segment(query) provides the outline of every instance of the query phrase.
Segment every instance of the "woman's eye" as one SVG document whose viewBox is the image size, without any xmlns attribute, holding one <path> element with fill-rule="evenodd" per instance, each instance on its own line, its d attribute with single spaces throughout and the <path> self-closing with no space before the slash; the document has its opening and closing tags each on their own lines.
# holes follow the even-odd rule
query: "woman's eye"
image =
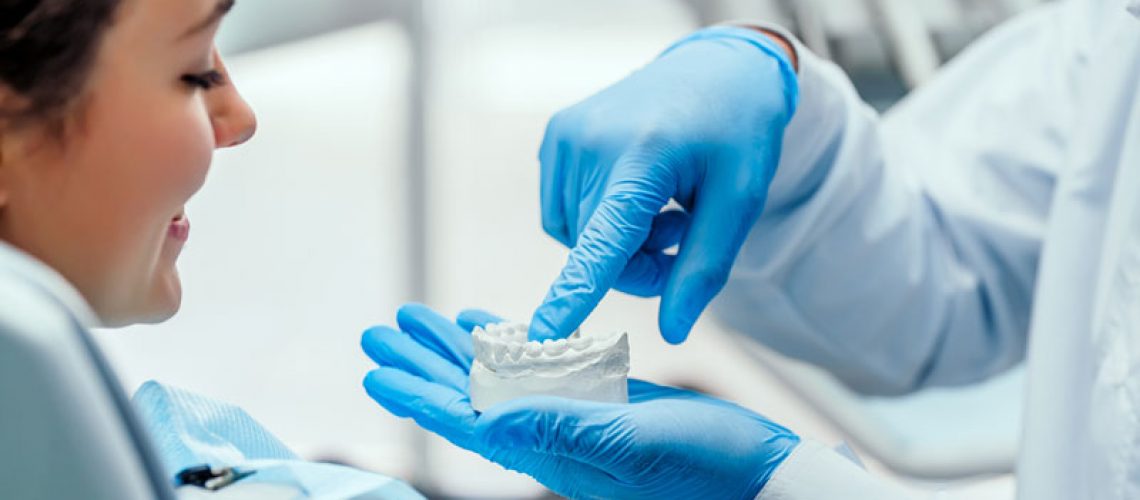
<svg viewBox="0 0 1140 500">
<path fill-rule="evenodd" d="M 192 74 L 186 74 L 181 77 L 182 82 L 192 87 L 208 91 L 219 86 L 225 85 L 226 81 L 224 76 L 218 71 L 212 70 L 207 72 Z"/>
</svg>

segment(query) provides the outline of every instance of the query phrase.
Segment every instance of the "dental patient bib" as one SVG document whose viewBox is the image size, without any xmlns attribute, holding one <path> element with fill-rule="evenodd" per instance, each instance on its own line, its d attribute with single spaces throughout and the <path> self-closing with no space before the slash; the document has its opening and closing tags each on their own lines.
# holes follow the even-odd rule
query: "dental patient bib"
<svg viewBox="0 0 1140 500">
<path fill-rule="evenodd" d="M 406 484 L 393 478 L 340 465 L 304 461 L 240 408 L 184 390 L 151 381 L 144 384 L 134 396 L 133 403 L 152 438 L 169 477 L 177 479 L 185 471 L 200 467 L 236 470 L 242 478 L 227 488 L 263 491 L 268 487 L 289 488 L 293 493 L 285 498 L 379 500 L 418 500 L 424 498 Z M 205 496 L 206 490 L 184 485 L 178 492 L 184 497 L 186 488 Z M 276 496 L 262 494 L 259 498 Z"/>
</svg>

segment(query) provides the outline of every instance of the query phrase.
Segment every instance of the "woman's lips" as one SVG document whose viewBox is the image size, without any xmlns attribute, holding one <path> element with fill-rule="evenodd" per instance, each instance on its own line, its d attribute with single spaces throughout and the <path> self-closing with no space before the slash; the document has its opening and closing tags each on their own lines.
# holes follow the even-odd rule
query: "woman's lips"
<svg viewBox="0 0 1140 500">
<path fill-rule="evenodd" d="M 190 223 L 188 218 L 183 214 L 181 214 L 172 219 L 168 229 L 168 236 L 171 238 L 180 242 L 185 242 L 188 240 L 190 231 Z"/>
</svg>

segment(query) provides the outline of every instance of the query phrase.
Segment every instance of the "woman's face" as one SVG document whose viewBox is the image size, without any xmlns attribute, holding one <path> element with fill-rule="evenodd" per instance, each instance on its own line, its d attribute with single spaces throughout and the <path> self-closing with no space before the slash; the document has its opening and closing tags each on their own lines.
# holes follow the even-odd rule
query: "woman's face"
<svg viewBox="0 0 1140 500">
<path fill-rule="evenodd" d="M 59 141 L 33 126 L 2 132 L 0 139 L 0 237 L 52 266 L 75 285 L 107 326 L 166 320 L 179 309 L 182 291 L 175 263 L 190 231 L 183 205 L 204 183 L 214 149 L 237 145 L 249 139 L 255 130 L 255 117 L 227 77 L 213 44 L 220 18 L 233 3 L 226 0 L 123 0 L 115 20 L 101 43 L 84 91 Z"/>
</svg>

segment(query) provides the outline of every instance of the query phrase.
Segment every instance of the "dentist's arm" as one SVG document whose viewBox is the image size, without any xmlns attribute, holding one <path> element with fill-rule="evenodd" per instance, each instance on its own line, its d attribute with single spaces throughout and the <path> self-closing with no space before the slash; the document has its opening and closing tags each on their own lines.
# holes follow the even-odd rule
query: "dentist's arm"
<svg viewBox="0 0 1140 500">
<path fill-rule="evenodd" d="M 667 341 L 680 343 L 710 299 L 724 289 L 713 308 L 729 324 L 786 354 L 823 366 L 858 391 L 896 394 L 926 386 L 969 383 L 1010 367 L 1023 358 L 1036 270 L 1054 182 L 1065 151 L 1066 113 L 1077 99 L 1070 87 L 1081 61 L 1077 21 L 1087 2 L 1058 2 L 998 28 L 951 63 L 939 78 L 907 100 L 884 121 L 863 102 L 840 69 L 797 46 L 799 75 L 789 79 L 781 52 L 721 38 L 724 27 L 684 42 L 636 74 L 554 117 L 542 149 L 544 229 L 571 248 L 568 264 L 533 317 L 531 338 L 562 337 L 572 332 L 611 287 L 636 295 L 661 295 L 660 330 Z M 672 198 L 682 209 L 658 212 Z M 661 250 L 681 242 L 677 256 Z"/>
<path fill-rule="evenodd" d="M 972 383 L 1012 366 L 1024 357 L 1038 259 L 1048 223 L 1053 187 L 1067 155 L 1071 110 L 1080 105 L 1079 83 L 1085 59 L 1083 26 L 1092 26 L 1089 2 L 1054 2 L 992 30 L 948 64 L 933 81 L 913 93 L 882 119 L 863 103 L 839 68 L 801 50 L 800 105 L 785 134 L 783 153 L 770 193 L 768 207 L 746 240 L 729 282 L 712 309 L 725 322 L 783 353 L 825 367 L 854 389 L 872 393 L 904 393 L 928 386 Z"/>
</svg>

